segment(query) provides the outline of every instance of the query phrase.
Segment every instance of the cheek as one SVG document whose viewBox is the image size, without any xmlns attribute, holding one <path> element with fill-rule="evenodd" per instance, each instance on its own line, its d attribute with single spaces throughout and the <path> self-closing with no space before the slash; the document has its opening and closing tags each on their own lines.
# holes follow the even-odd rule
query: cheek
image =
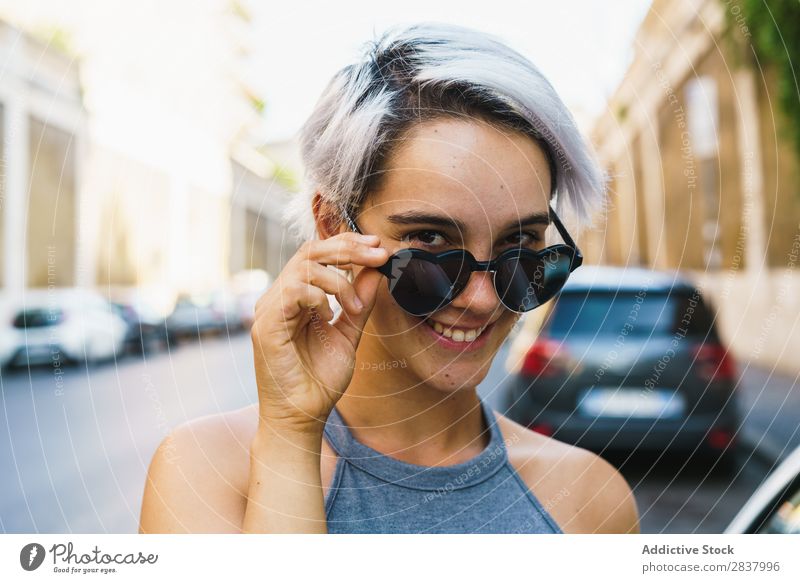
<svg viewBox="0 0 800 583">
<path fill-rule="evenodd" d="M 491 364 L 470 358 L 453 360 L 449 358 L 446 364 L 439 361 L 438 352 L 430 350 L 431 338 L 424 328 L 425 324 L 420 320 L 409 315 L 397 305 L 390 293 L 386 282 L 380 282 L 378 289 L 376 302 L 370 317 L 372 332 L 380 339 L 380 343 L 396 358 L 411 357 L 419 370 L 424 369 L 428 375 L 444 372 L 450 373 L 461 367 L 473 368 Z M 495 323 L 491 341 L 486 348 L 491 352 L 498 350 L 513 328 L 518 319 L 518 315 L 508 311 L 505 312 Z M 449 369 L 445 372 L 442 368 Z"/>
<path fill-rule="evenodd" d="M 372 328 L 375 335 L 380 338 L 381 343 L 395 358 L 410 357 L 414 359 L 424 358 L 431 341 L 427 332 L 423 327 L 427 325 L 421 320 L 410 315 L 397 305 L 388 290 L 388 285 L 384 284 L 379 288 L 375 305 L 370 317 Z"/>
<path fill-rule="evenodd" d="M 408 320 L 408 316 L 397 304 L 389 293 L 388 286 L 385 282 L 380 282 L 375 305 L 371 314 L 370 318 L 377 333 L 383 336 L 383 343 L 392 344 L 406 336 L 404 333 L 412 329 L 414 324 Z"/>
<path fill-rule="evenodd" d="M 496 328 L 495 332 L 498 342 L 501 343 L 505 340 L 512 331 L 520 318 L 520 315 L 511 312 L 507 312 L 504 316 L 500 318 L 496 324 Z"/>
</svg>

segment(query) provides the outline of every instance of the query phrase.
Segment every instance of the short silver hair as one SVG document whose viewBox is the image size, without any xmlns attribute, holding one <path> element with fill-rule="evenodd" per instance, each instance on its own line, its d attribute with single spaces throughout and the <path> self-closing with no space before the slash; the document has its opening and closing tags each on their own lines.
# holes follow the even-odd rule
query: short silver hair
<svg viewBox="0 0 800 583">
<path fill-rule="evenodd" d="M 571 215 L 579 225 L 590 222 L 596 211 L 605 205 L 606 176 L 602 172 L 569 111 L 552 86 L 534 64 L 494 36 L 465 27 L 445 23 L 426 22 L 389 28 L 377 41 L 367 41 L 362 59 L 341 69 L 333 76 L 298 135 L 305 172 L 303 190 L 288 204 L 285 217 L 293 234 L 301 241 L 318 237 L 312 207 L 313 197 L 318 191 L 332 210 L 353 213 L 371 191 L 376 190 L 384 173 L 382 166 L 401 136 L 419 122 L 445 117 L 478 118 L 497 126 L 524 132 L 543 146 L 550 165 L 555 209 L 560 216 Z"/>
</svg>

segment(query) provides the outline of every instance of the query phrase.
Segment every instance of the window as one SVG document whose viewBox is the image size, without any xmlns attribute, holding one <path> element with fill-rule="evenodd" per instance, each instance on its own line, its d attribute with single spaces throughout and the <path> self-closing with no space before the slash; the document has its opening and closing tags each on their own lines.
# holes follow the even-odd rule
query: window
<svg viewBox="0 0 800 583">
<path fill-rule="evenodd" d="M 718 168 L 719 161 L 718 154 L 719 105 L 716 81 L 711 76 L 698 76 L 687 81 L 685 91 L 689 137 L 691 148 L 690 154 L 697 166 L 695 171 L 698 178 L 696 191 L 702 199 L 703 211 L 702 231 L 704 265 L 707 270 L 721 268 L 722 262 L 720 243 L 719 207 L 720 203 Z"/>
<path fill-rule="evenodd" d="M 620 334 L 624 326 L 628 336 L 673 335 L 683 328 L 686 336 L 716 339 L 716 333 L 713 324 L 713 315 L 699 297 L 693 297 L 685 292 L 633 292 L 590 291 L 562 293 L 559 297 L 546 325 L 548 333 L 556 338 L 572 334 L 583 334 L 603 336 Z"/>
</svg>

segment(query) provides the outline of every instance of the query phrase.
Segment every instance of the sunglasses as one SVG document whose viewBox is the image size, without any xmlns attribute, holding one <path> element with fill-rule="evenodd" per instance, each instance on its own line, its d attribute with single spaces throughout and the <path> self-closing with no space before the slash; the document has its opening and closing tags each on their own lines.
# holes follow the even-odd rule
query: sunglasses
<svg viewBox="0 0 800 583">
<path fill-rule="evenodd" d="M 450 304 L 466 287 L 473 272 L 492 272 L 495 290 L 502 304 L 511 311 L 522 313 L 538 307 L 556 295 L 563 287 L 571 273 L 583 263 L 583 256 L 552 208 L 548 208 L 553 222 L 566 244 L 556 244 L 538 251 L 522 248 L 508 249 L 490 261 L 479 261 L 466 249 L 450 250 L 436 254 L 416 248 L 404 248 L 393 255 L 377 270 L 387 277 L 390 293 L 400 307 L 414 316 L 427 316 Z M 350 229 L 357 233 L 363 234 L 346 211 L 344 215 Z"/>
</svg>

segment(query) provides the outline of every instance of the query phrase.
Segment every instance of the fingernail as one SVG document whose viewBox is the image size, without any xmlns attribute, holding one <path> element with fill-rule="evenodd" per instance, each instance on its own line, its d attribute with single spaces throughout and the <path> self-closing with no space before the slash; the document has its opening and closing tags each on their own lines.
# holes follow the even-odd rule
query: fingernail
<svg viewBox="0 0 800 583">
<path fill-rule="evenodd" d="M 376 235 L 366 235 L 362 234 L 358 236 L 365 242 L 373 243 L 378 241 L 379 237 Z"/>
<path fill-rule="evenodd" d="M 363 303 L 361 301 L 358 296 L 354 296 L 354 304 L 358 311 L 361 311 L 364 307 Z"/>
<path fill-rule="evenodd" d="M 377 257 L 377 256 L 381 256 L 385 253 L 384 252 L 383 248 L 371 248 L 366 251 L 369 255 Z"/>
</svg>

